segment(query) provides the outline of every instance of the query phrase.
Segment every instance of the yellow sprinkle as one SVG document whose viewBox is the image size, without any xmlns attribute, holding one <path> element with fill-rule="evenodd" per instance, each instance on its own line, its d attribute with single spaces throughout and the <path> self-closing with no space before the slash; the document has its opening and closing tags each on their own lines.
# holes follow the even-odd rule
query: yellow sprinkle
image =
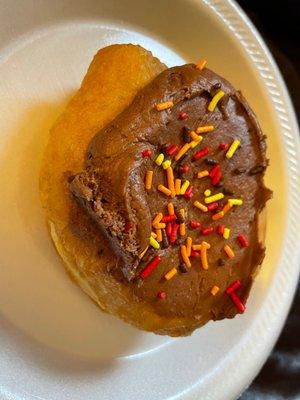
<svg viewBox="0 0 300 400">
<path fill-rule="evenodd" d="M 226 158 L 230 159 L 233 155 L 237 149 L 240 144 L 240 141 L 236 139 L 235 138 L 228 150 L 226 154 Z"/>
<path fill-rule="evenodd" d="M 167 206 L 168 210 L 168 214 L 170 215 L 174 215 L 175 214 L 174 210 L 174 206 L 172 202 L 169 202 Z"/>
<path fill-rule="evenodd" d="M 224 198 L 224 194 L 220 192 L 220 193 L 208 197 L 204 200 L 206 204 L 208 204 L 214 202 L 215 202 L 223 198 Z"/>
<path fill-rule="evenodd" d="M 194 206 L 204 212 L 207 212 L 208 210 L 208 208 L 204 205 L 198 201 L 195 201 L 194 204 Z"/>
<path fill-rule="evenodd" d="M 211 112 L 213 112 L 214 111 L 216 106 L 219 101 L 225 94 L 222 90 L 219 90 L 215 95 L 210 102 L 208 106 L 208 110 Z"/>
<path fill-rule="evenodd" d="M 166 280 L 169 280 L 173 278 L 177 273 L 177 269 L 175 267 L 173 268 L 167 272 L 164 276 Z"/>
<path fill-rule="evenodd" d="M 192 244 L 192 239 L 191 237 L 187 237 L 186 243 L 187 255 L 189 258 L 191 254 Z"/>
<path fill-rule="evenodd" d="M 202 140 L 203 138 L 202 136 L 198 135 L 197 135 L 195 131 L 191 131 L 190 134 L 190 135 L 192 139 L 193 140 L 197 142 Z"/>
<path fill-rule="evenodd" d="M 145 180 L 145 188 L 148 190 L 150 190 L 152 186 L 153 176 L 153 171 L 151 170 L 147 170 Z"/>
<path fill-rule="evenodd" d="M 157 239 L 156 237 L 157 242 L 161 242 L 162 240 L 162 233 L 161 229 L 157 229 L 156 231 Z"/>
<path fill-rule="evenodd" d="M 181 223 L 179 228 L 180 236 L 185 236 L 186 232 L 186 228 L 185 223 Z"/>
<path fill-rule="evenodd" d="M 177 154 L 176 153 L 175 160 L 178 161 L 190 148 L 190 143 L 185 143 L 187 144 L 184 144 Z"/>
<path fill-rule="evenodd" d="M 203 70 L 205 67 L 207 63 L 207 60 L 203 59 L 200 59 L 196 65 L 196 68 L 200 69 L 198 70 Z"/>
<path fill-rule="evenodd" d="M 172 167 L 168 167 L 166 170 L 167 176 L 168 187 L 171 192 L 171 197 L 175 197 L 175 189 L 174 178 L 173 169 Z"/>
<path fill-rule="evenodd" d="M 175 194 L 178 195 L 180 194 L 181 183 L 181 179 L 175 179 Z"/>
<path fill-rule="evenodd" d="M 163 218 L 163 214 L 161 213 L 157 213 L 155 217 L 152 222 L 152 226 L 157 225 L 155 224 L 160 223 L 161 219 Z"/>
<path fill-rule="evenodd" d="M 230 229 L 228 228 L 224 228 L 223 238 L 226 239 L 228 239 L 230 235 Z"/>
<path fill-rule="evenodd" d="M 165 194 L 166 196 L 170 196 L 171 194 L 171 190 L 170 190 L 164 186 L 165 185 L 160 184 L 157 189 L 161 192 Z"/>
<path fill-rule="evenodd" d="M 155 160 L 155 163 L 159 166 L 161 165 L 164 160 L 164 154 L 162 153 L 160 154 L 159 154 Z"/>
<path fill-rule="evenodd" d="M 181 248 L 181 255 L 184 262 L 187 267 L 189 268 L 191 267 L 191 263 L 187 254 L 187 249 L 185 245 L 182 245 Z"/>
<path fill-rule="evenodd" d="M 230 258 L 234 258 L 235 256 L 234 252 L 233 251 L 229 245 L 225 245 L 223 249 L 224 249 L 224 250 L 228 256 Z"/>
<path fill-rule="evenodd" d="M 171 161 L 169 160 L 167 160 L 163 162 L 162 165 L 163 169 L 166 169 L 170 167 L 171 165 Z"/>
<path fill-rule="evenodd" d="M 214 126 L 210 125 L 206 126 L 198 127 L 196 131 L 197 134 L 202 133 L 206 133 L 210 132 L 214 130 Z"/>
<path fill-rule="evenodd" d="M 208 269 L 207 251 L 210 247 L 209 243 L 208 243 L 204 241 L 201 244 L 201 260 L 203 269 Z"/>
<path fill-rule="evenodd" d="M 213 221 L 220 219 L 224 217 L 224 211 L 221 211 L 217 213 L 212 216 L 212 220 L 215 220 Z"/>
<path fill-rule="evenodd" d="M 166 228 L 166 224 L 164 223 L 155 223 L 157 224 L 153 224 L 153 226 L 156 230 L 160 229 L 164 229 Z"/>
<path fill-rule="evenodd" d="M 182 185 L 180 189 L 180 195 L 184 195 L 186 191 L 190 184 L 191 183 L 187 180 L 185 180 L 185 181 Z"/>
<path fill-rule="evenodd" d="M 219 292 L 220 288 L 219 287 L 215 285 L 215 286 L 212 287 L 211 291 L 210 291 L 213 296 L 214 296 Z"/>
<path fill-rule="evenodd" d="M 160 244 L 151 236 L 150 237 L 150 244 L 154 249 L 158 250 L 160 248 Z"/>
<path fill-rule="evenodd" d="M 211 195 L 211 190 L 207 189 L 204 191 L 204 195 L 207 197 Z"/>
<path fill-rule="evenodd" d="M 199 145 L 200 144 L 202 139 L 200 141 L 196 141 L 194 140 L 189 143 L 190 144 L 190 148 L 192 148 L 192 149 Z"/>
<path fill-rule="evenodd" d="M 159 103 L 156 105 L 156 109 L 159 111 L 166 110 L 164 109 L 172 108 L 174 105 L 173 101 L 169 101 L 165 102 Z"/>
<path fill-rule="evenodd" d="M 151 232 L 151 238 L 152 236 L 155 240 L 157 236 L 156 233 L 152 232 Z"/>
<path fill-rule="evenodd" d="M 208 170 L 204 170 L 199 172 L 198 172 L 197 176 L 198 178 L 202 178 L 207 176 L 209 175 L 209 171 Z"/>
<path fill-rule="evenodd" d="M 228 202 L 231 206 L 235 205 L 239 205 L 238 206 L 243 204 L 243 200 L 241 199 L 229 199 Z"/>
<path fill-rule="evenodd" d="M 185 220 L 185 210 L 186 209 L 182 208 L 179 210 L 179 213 L 183 220 L 184 218 Z"/>
</svg>

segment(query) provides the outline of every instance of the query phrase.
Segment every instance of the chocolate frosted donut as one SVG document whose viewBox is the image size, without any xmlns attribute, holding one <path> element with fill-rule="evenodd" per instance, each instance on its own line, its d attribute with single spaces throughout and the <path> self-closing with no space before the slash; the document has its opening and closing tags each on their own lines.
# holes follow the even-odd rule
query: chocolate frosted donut
<svg viewBox="0 0 300 400">
<path fill-rule="evenodd" d="M 110 272 L 124 285 L 130 286 L 137 302 L 144 302 L 151 306 L 155 313 L 167 318 L 178 317 L 193 321 L 190 326 L 200 326 L 208 321 L 230 317 L 243 310 L 256 270 L 263 260 L 265 249 L 259 238 L 258 218 L 272 192 L 264 187 L 263 176 L 267 165 L 265 140 L 255 116 L 241 93 L 237 91 L 225 80 L 207 68 L 201 69 L 193 63 L 165 70 L 137 94 L 131 105 L 120 114 L 93 138 L 87 151 L 85 171 L 73 177 L 70 183 L 70 190 L 74 198 L 106 237 L 112 252 L 118 261 Z"/>
</svg>

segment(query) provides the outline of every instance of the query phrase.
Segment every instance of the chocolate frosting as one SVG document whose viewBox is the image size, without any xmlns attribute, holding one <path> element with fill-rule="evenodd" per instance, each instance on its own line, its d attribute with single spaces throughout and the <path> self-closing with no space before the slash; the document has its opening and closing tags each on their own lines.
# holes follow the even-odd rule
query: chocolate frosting
<svg viewBox="0 0 300 400">
<path fill-rule="evenodd" d="M 165 70 L 137 94 L 131 105 L 94 137 L 88 148 L 86 159 L 86 169 L 71 180 L 70 187 L 72 195 L 107 238 L 114 258 L 119 258 L 115 268 L 112 272 L 118 280 L 124 280 L 124 285 L 131 285 L 137 301 L 144 301 L 151 304 L 159 315 L 185 317 L 203 321 L 233 316 L 238 312 L 224 291 L 233 281 L 240 279 L 242 286 L 238 293 L 242 301 L 246 301 L 257 267 L 261 264 L 265 250 L 258 238 L 258 216 L 272 192 L 264 187 L 263 176 L 267 164 L 265 139 L 254 114 L 240 92 L 235 90 L 227 81 L 208 69 L 200 71 L 193 63 Z M 166 185 L 166 171 L 154 163 L 155 156 L 164 151 L 169 143 L 183 147 L 186 132 L 205 125 L 213 125 L 215 131 L 203 134 L 203 141 L 194 149 L 190 149 L 184 158 L 177 161 L 170 157 L 176 178 L 188 179 L 194 188 L 194 197 L 188 201 L 184 196 L 176 196 L 172 201 L 176 209 L 184 208 L 187 214 L 186 218 L 187 236 L 193 237 L 193 243 L 209 242 L 211 247 L 208 251 L 209 270 L 202 269 L 200 258 L 191 258 L 192 266 L 185 272 L 178 267 L 181 261 L 179 251 L 181 239 L 179 235 L 176 244 L 157 251 L 150 248 L 140 261 L 139 256 L 148 245 L 153 217 L 159 212 L 167 215 L 167 203 L 172 200 L 156 190 L 159 184 Z M 192 205 L 196 199 L 204 204 L 204 192 L 208 188 L 214 193 L 223 192 L 225 197 L 219 205 L 219 211 L 229 198 L 243 198 L 243 205 L 234 207 L 219 221 L 212 221 L 212 212 L 204 213 Z M 189 229 L 189 220 L 197 220 L 204 226 L 216 227 L 220 222 L 230 229 L 230 238 L 226 240 L 214 232 L 207 236 L 203 236 L 200 229 Z M 197 172 L 210 169 L 217 161 L 222 172 L 222 181 L 218 188 L 212 186 L 208 178 L 197 179 Z M 148 279 L 140 281 L 139 273 L 156 254 L 160 254 L 161 262 Z M 242 143 L 231 159 L 226 159 L 224 150 L 219 149 L 220 142 L 230 144 L 236 138 Z M 220 89 L 226 94 L 212 113 L 207 108 L 213 96 Z M 154 170 L 152 190 L 146 191 L 144 185 L 146 170 Z M 210 154 L 197 161 L 192 161 L 193 153 L 207 146 Z M 174 107 L 161 111 L 156 110 L 156 104 L 172 100 Z M 243 249 L 236 238 L 241 232 L 248 238 L 249 246 Z M 163 275 L 173 267 L 178 268 L 178 274 L 168 282 Z M 222 248 L 228 243 L 236 256 L 230 260 Z M 189 165 L 189 172 L 180 176 L 180 167 L 183 163 Z M 215 284 L 221 289 L 215 297 L 209 292 Z M 159 300 L 156 295 L 160 290 L 166 293 L 165 300 Z M 142 157 L 142 152 L 147 149 L 151 150 L 152 157 Z M 181 112 L 187 113 L 188 117 L 185 121 L 178 117 Z"/>
</svg>

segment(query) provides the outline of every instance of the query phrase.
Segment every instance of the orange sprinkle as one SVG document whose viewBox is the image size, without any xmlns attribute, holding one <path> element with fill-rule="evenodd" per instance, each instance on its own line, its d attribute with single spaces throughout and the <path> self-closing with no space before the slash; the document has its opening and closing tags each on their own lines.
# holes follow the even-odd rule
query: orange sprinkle
<svg viewBox="0 0 300 400">
<path fill-rule="evenodd" d="M 206 126 L 198 127 L 196 131 L 197 134 L 202 133 L 206 133 L 210 132 L 214 130 L 214 126 L 210 125 Z"/>
<path fill-rule="evenodd" d="M 210 246 L 207 242 L 203 241 L 201 244 L 201 260 L 203 269 L 207 270 L 209 266 L 208 267 L 207 254 L 207 250 Z"/>
<path fill-rule="evenodd" d="M 167 171 L 167 175 L 168 187 L 171 192 L 171 197 L 175 197 L 175 193 L 174 178 L 173 169 L 172 167 L 168 167 L 166 171 Z"/>
<path fill-rule="evenodd" d="M 153 227 L 156 229 L 165 229 L 166 228 L 166 224 L 164 223 L 155 223 L 157 224 L 153 224 Z"/>
<path fill-rule="evenodd" d="M 192 245 L 192 249 L 196 251 L 200 251 L 201 249 L 201 244 L 194 244 L 196 245 Z M 211 247 L 209 243 L 205 242 L 207 243 L 207 247 L 206 245 L 207 249 L 209 249 Z"/>
<path fill-rule="evenodd" d="M 186 266 L 186 267 L 190 268 L 191 267 L 191 263 L 187 254 L 187 249 L 185 245 L 182 245 L 181 248 L 181 255 L 184 262 Z"/>
<path fill-rule="evenodd" d="M 181 183 L 181 179 L 175 179 L 175 194 L 178 195 L 180 194 Z"/>
<path fill-rule="evenodd" d="M 204 212 L 207 212 L 208 210 L 208 208 L 204 205 L 198 201 L 195 201 L 194 204 L 194 206 Z"/>
<path fill-rule="evenodd" d="M 213 286 L 210 292 L 212 292 L 210 293 L 214 296 L 219 292 L 220 288 L 217 286 Z"/>
<path fill-rule="evenodd" d="M 222 210 L 224 214 L 225 215 L 232 207 L 232 203 L 231 205 L 228 201 L 223 208 Z"/>
<path fill-rule="evenodd" d="M 195 131 L 191 131 L 190 133 L 190 137 L 193 138 L 191 139 L 197 142 L 202 140 L 202 136 L 198 135 L 197 135 Z"/>
<path fill-rule="evenodd" d="M 190 258 L 192 246 L 192 239 L 191 237 L 187 237 L 186 244 L 188 258 L 189 256 Z"/>
<path fill-rule="evenodd" d="M 173 101 L 169 101 L 165 102 L 159 103 L 156 105 L 156 109 L 159 111 L 166 110 L 164 109 L 172 108 L 174 105 Z"/>
<path fill-rule="evenodd" d="M 174 210 L 174 206 L 172 202 L 169 202 L 167 206 L 169 215 L 173 215 L 175 214 Z"/>
<path fill-rule="evenodd" d="M 234 252 L 233 251 L 229 245 L 225 245 L 224 248 L 223 248 L 229 258 L 234 258 L 235 256 Z"/>
<path fill-rule="evenodd" d="M 149 190 L 152 188 L 153 175 L 153 171 L 151 170 L 147 170 L 145 180 L 145 187 L 148 191 Z"/>
<path fill-rule="evenodd" d="M 156 238 L 157 242 L 162 242 L 162 230 L 160 229 L 156 229 L 156 233 L 157 237 Z"/>
<path fill-rule="evenodd" d="M 161 219 L 163 218 L 163 214 L 161 213 L 157 213 L 155 217 L 152 222 L 152 224 L 153 228 L 156 224 L 160 223 Z"/>
<path fill-rule="evenodd" d="M 207 63 L 207 60 L 204 59 L 200 59 L 196 65 L 196 66 L 199 70 L 203 70 L 205 67 Z"/>
<path fill-rule="evenodd" d="M 181 223 L 180 226 L 179 231 L 181 236 L 185 236 L 186 232 L 186 228 L 185 223 Z"/>
<path fill-rule="evenodd" d="M 170 196 L 171 194 L 171 190 L 170 190 L 166 187 L 164 185 L 160 184 L 157 189 L 161 192 L 167 196 Z"/>
<path fill-rule="evenodd" d="M 167 272 L 164 276 L 166 280 L 169 280 L 173 278 L 177 273 L 177 270 L 174 266 L 172 269 Z"/>
<path fill-rule="evenodd" d="M 199 172 L 198 172 L 197 176 L 198 178 L 202 178 L 207 176 L 209 175 L 209 171 L 208 170 L 204 170 Z"/>
<path fill-rule="evenodd" d="M 190 143 L 187 143 L 183 145 L 177 154 L 176 153 L 175 160 L 178 161 L 190 148 Z"/>
<path fill-rule="evenodd" d="M 213 221 L 220 219 L 224 217 L 224 211 L 221 211 L 217 213 L 212 216 L 212 220 L 215 220 Z"/>
</svg>

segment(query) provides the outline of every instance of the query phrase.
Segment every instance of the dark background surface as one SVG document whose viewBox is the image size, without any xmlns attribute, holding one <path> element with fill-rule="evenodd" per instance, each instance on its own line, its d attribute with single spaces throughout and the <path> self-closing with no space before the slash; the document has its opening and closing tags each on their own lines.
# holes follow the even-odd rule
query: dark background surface
<svg viewBox="0 0 300 400">
<path fill-rule="evenodd" d="M 263 37 L 274 57 L 279 67 L 290 92 L 299 121 L 300 117 L 300 79 L 299 75 L 300 67 L 300 0 L 277 0 L 272 1 L 266 0 L 238 0 L 239 4 L 250 18 Z M 272 353 L 260 373 L 247 391 L 241 396 L 239 400 L 300 400 L 300 290 L 299 285 L 291 311 L 281 335 Z"/>
</svg>

